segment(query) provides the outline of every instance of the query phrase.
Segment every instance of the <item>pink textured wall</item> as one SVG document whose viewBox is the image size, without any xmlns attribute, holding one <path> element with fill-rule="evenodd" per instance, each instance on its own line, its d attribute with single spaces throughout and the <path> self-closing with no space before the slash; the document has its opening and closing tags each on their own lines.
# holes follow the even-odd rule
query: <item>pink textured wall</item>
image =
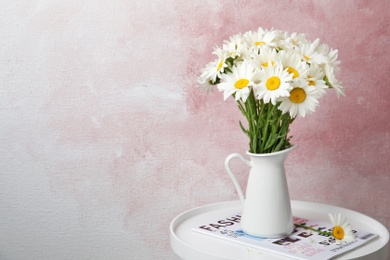
<svg viewBox="0 0 390 260">
<path fill-rule="evenodd" d="M 346 88 L 346 96 L 338 99 L 333 93 L 325 97 L 314 115 L 296 121 L 292 128 L 293 140 L 300 145 L 287 160 L 287 170 L 291 198 L 337 205 L 369 214 L 390 228 L 390 184 L 388 168 L 390 141 L 388 76 L 390 72 L 389 48 L 390 42 L 389 1 L 281 1 L 152 1 L 59 1 L 34 1 L 4 2 L 0 11 L 0 78 L 1 82 L 0 101 L 0 259 L 176 259 L 170 249 L 168 227 L 171 220 L 184 210 L 208 203 L 237 199 L 233 186 L 223 168 L 224 157 L 233 152 L 245 152 L 247 141 L 237 125 L 241 116 L 233 100 L 223 101 L 222 94 L 217 92 L 208 95 L 194 87 L 201 68 L 210 61 L 212 48 L 234 34 L 263 27 L 305 33 L 310 40 L 317 38 L 339 50 L 339 58 L 342 62 L 340 79 Z M 242 171 L 240 182 L 245 185 L 247 168 L 237 164 L 235 169 Z"/>
</svg>

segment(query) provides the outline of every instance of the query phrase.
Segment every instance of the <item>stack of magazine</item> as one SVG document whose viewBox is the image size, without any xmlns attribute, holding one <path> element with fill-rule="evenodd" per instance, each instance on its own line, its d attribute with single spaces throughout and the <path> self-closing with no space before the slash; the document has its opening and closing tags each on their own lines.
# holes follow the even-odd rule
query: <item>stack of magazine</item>
<svg viewBox="0 0 390 260">
<path fill-rule="evenodd" d="M 334 259 L 341 255 L 351 251 L 379 237 L 380 235 L 361 230 L 354 229 L 355 240 L 347 242 L 341 242 L 336 240 L 331 236 L 322 235 L 316 232 L 300 226 L 310 227 L 319 230 L 328 232 L 332 232 L 332 224 L 321 221 L 311 220 L 299 217 L 294 217 L 294 221 L 295 227 L 293 231 L 289 236 L 277 239 L 270 239 L 255 237 L 246 234 L 241 230 L 240 221 L 241 217 L 240 214 L 233 214 L 229 216 L 222 216 L 216 219 L 210 219 L 210 223 L 201 223 L 197 226 L 192 228 L 193 231 L 208 235 L 264 251 L 285 256 L 294 259 Z"/>
</svg>

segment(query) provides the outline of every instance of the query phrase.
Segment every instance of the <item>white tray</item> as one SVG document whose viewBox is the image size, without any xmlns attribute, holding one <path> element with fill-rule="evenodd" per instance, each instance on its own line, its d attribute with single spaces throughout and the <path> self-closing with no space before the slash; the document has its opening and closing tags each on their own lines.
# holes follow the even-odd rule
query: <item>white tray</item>
<svg viewBox="0 0 390 260">
<path fill-rule="evenodd" d="M 170 228 L 170 238 L 171 246 L 175 253 L 182 258 L 188 260 L 218 260 L 223 259 L 258 260 L 262 259 L 271 260 L 282 260 L 290 259 L 285 257 L 268 253 L 263 251 L 226 241 L 192 231 L 191 229 L 199 223 L 210 221 L 215 216 L 221 216 L 221 214 L 234 214 L 241 211 L 241 205 L 240 201 L 229 201 L 219 203 L 211 204 L 195 208 L 178 215 L 171 223 Z M 387 260 L 389 255 L 389 233 L 386 227 L 376 220 L 358 212 L 331 205 L 299 201 L 291 201 L 293 215 L 318 220 L 329 221 L 328 213 L 341 213 L 347 217 L 352 225 L 373 233 L 380 234 L 379 238 L 360 248 L 356 249 L 337 258 L 338 260 L 347 259 Z"/>
</svg>

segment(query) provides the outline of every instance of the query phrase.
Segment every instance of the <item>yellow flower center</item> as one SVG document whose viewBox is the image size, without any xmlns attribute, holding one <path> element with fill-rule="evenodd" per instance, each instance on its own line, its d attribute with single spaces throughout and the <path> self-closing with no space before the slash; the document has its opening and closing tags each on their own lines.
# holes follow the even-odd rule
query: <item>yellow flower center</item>
<svg viewBox="0 0 390 260">
<path fill-rule="evenodd" d="M 301 88 L 294 88 L 290 93 L 290 97 L 289 97 L 292 102 L 298 104 L 304 102 L 306 98 L 306 92 Z"/>
<path fill-rule="evenodd" d="M 257 46 L 267 44 L 263 41 L 257 41 L 253 43 L 256 45 Z"/>
<path fill-rule="evenodd" d="M 236 81 L 235 86 L 235 88 L 239 89 L 243 89 L 244 88 L 249 84 L 249 80 L 248 80 L 244 78 L 242 79 L 238 79 L 240 80 Z"/>
<path fill-rule="evenodd" d="M 297 78 L 299 75 L 298 71 L 291 67 L 288 67 L 287 69 L 288 73 L 293 74 L 293 78 Z"/>
<path fill-rule="evenodd" d="M 223 60 L 221 60 L 217 67 L 218 72 L 222 67 L 223 65 Z"/>
<path fill-rule="evenodd" d="M 315 81 L 310 79 L 313 77 L 309 76 L 308 77 L 308 85 L 311 86 L 315 86 Z"/>
<path fill-rule="evenodd" d="M 275 90 L 279 88 L 281 82 L 280 81 L 279 77 L 275 76 L 270 77 L 267 81 L 266 84 L 265 83 L 267 89 L 273 91 L 271 90 Z"/>
<path fill-rule="evenodd" d="M 342 240 L 344 237 L 344 231 L 342 227 L 340 226 L 334 226 L 333 229 L 332 234 L 334 238 L 338 240 Z"/>
<path fill-rule="evenodd" d="M 310 60 L 310 57 L 309 57 L 305 55 L 304 54 L 304 58 L 308 61 Z"/>
<path fill-rule="evenodd" d="M 262 66 L 267 67 L 268 67 L 268 62 L 266 62 L 262 64 Z M 271 64 L 273 67 L 275 64 L 275 62 L 272 61 Z"/>
</svg>

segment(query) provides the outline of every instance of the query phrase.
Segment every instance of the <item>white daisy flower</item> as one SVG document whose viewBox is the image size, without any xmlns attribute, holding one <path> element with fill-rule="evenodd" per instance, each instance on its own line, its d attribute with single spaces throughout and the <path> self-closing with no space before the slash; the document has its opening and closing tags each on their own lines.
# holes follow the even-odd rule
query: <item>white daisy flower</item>
<svg viewBox="0 0 390 260">
<path fill-rule="evenodd" d="M 283 31 L 277 30 L 272 29 L 273 33 L 275 34 L 275 38 L 273 40 L 276 44 L 275 48 L 279 49 L 283 49 L 280 47 L 284 46 L 283 44 L 285 41 L 287 34 L 286 35 Z"/>
<path fill-rule="evenodd" d="M 307 40 L 305 35 L 303 34 L 298 34 L 294 32 L 289 37 L 287 32 L 285 32 L 284 35 L 285 35 L 285 39 L 283 42 L 283 48 L 281 49 L 286 49 L 286 48 L 290 49 L 294 49 L 301 44 L 308 43 L 308 40 Z"/>
<path fill-rule="evenodd" d="M 270 102 L 274 105 L 276 105 L 276 101 L 281 97 L 288 97 L 291 89 L 290 81 L 292 80 L 292 75 L 285 70 L 283 68 L 279 62 L 273 66 L 264 67 L 260 72 L 259 70 L 259 75 L 260 83 L 255 85 L 254 88 L 257 99 L 263 99 L 265 104 Z"/>
<path fill-rule="evenodd" d="M 332 49 L 326 44 L 322 44 L 319 48 L 319 52 L 323 53 L 327 58 L 327 60 L 324 65 L 325 69 L 329 69 L 330 66 L 331 67 L 332 67 L 336 74 L 337 73 L 339 72 L 339 67 L 337 66 L 341 63 L 338 59 L 338 50 L 336 49 Z M 328 68 L 326 68 L 327 66 Z"/>
<path fill-rule="evenodd" d="M 217 87 L 219 91 L 224 91 L 224 101 L 230 96 L 235 94 L 235 100 L 241 100 L 245 102 L 249 95 L 251 90 L 250 86 L 253 86 L 253 78 L 256 72 L 252 65 L 248 62 L 244 62 L 236 64 L 232 68 L 232 73 L 223 74 L 221 78 L 221 83 L 219 83 Z"/>
<path fill-rule="evenodd" d="M 238 34 L 231 37 L 230 37 L 229 41 L 225 40 L 222 49 L 226 52 L 228 57 L 234 58 L 239 57 L 246 56 L 248 52 L 248 48 L 246 43 L 243 40 L 243 39 L 242 35 Z"/>
<path fill-rule="evenodd" d="M 202 84 L 207 83 L 209 80 L 213 83 L 215 83 L 218 77 L 219 79 L 224 72 L 224 69 L 229 66 L 226 63 L 226 54 L 223 50 L 223 49 L 218 48 L 212 53 L 217 55 L 218 59 L 215 61 L 208 63 L 204 69 L 203 68 L 202 73 L 198 80 L 199 83 Z"/>
<path fill-rule="evenodd" d="M 325 74 L 322 69 L 317 66 L 314 64 L 312 64 L 309 69 L 307 73 L 307 82 L 309 86 L 310 87 L 314 88 L 318 95 L 318 97 L 319 97 L 323 96 L 326 92 L 326 89 L 328 89 L 328 87 L 323 79 L 325 75 Z"/>
<path fill-rule="evenodd" d="M 276 31 L 270 31 L 264 30 L 260 27 L 257 31 L 249 31 L 244 34 L 244 37 L 250 46 L 255 48 L 259 48 L 266 45 L 272 47 L 276 47 L 277 45 L 276 40 L 275 42 L 276 35 L 277 37 Z"/>
<path fill-rule="evenodd" d="M 308 86 L 307 82 L 303 80 L 296 80 L 293 84 L 293 88 L 290 92 L 288 97 L 284 97 L 280 99 L 281 103 L 278 108 L 284 113 L 289 112 L 290 116 L 294 118 L 299 115 L 300 117 L 304 117 L 309 114 L 314 112 L 319 103 L 317 99 L 317 94 L 314 88 Z"/>
<path fill-rule="evenodd" d="M 301 56 L 296 52 L 291 50 L 283 50 L 278 53 L 284 69 L 287 69 L 288 73 L 292 74 L 293 79 L 304 78 L 306 77 L 307 69 L 308 71 L 308 66 L 306 62 L 301 60 Z"/>
<path fill-rule="evenodd" d="M 345 95 L 344 93 L 344 89 L 341 85 L 342 83 L 336 79 L 333 67 L 325 67 L 325 72 L 326 76 L 327 84 L 330 84 L 329 88 L 330 87 L 335 89 L 339 97 L 341 95 Z"/>
<path fill-rule="evenodd" d="M 352 241 L 356 238 L 355 237 L 353 233 L 352 228 L 349 222 L 346 217 L 339 213 L 337 215 L 331 214 L 329 214 L 330 219 L 333 226 L 332 234 L 335 239 L 339 241 L 344 242 Z"/>
<path fill-rule="evenodd" d="M 318 38 L 312 43 L 305 43 L 300 45 L 299 47 L 299 51 L 305 61 L 310 64 L 314 64 L 318 65 L 326 63 L 328 60 L 326 56 L 322 53 L 317 50 L 317 47 L 319 43 L 319 39 Z"/>
<path fill-rule="evenodd" d="M 255 67 L 260 69 L 263 67 L 268 67 L 268 66 L 270 62 L 272 66 L 275 65 L 277 58 L 277 53 L 275 49 L 269 48 L 262 48 L 259 54 L 253 56 L 253 58 L 252 62 L 254 66 Z"/>
</svg>

